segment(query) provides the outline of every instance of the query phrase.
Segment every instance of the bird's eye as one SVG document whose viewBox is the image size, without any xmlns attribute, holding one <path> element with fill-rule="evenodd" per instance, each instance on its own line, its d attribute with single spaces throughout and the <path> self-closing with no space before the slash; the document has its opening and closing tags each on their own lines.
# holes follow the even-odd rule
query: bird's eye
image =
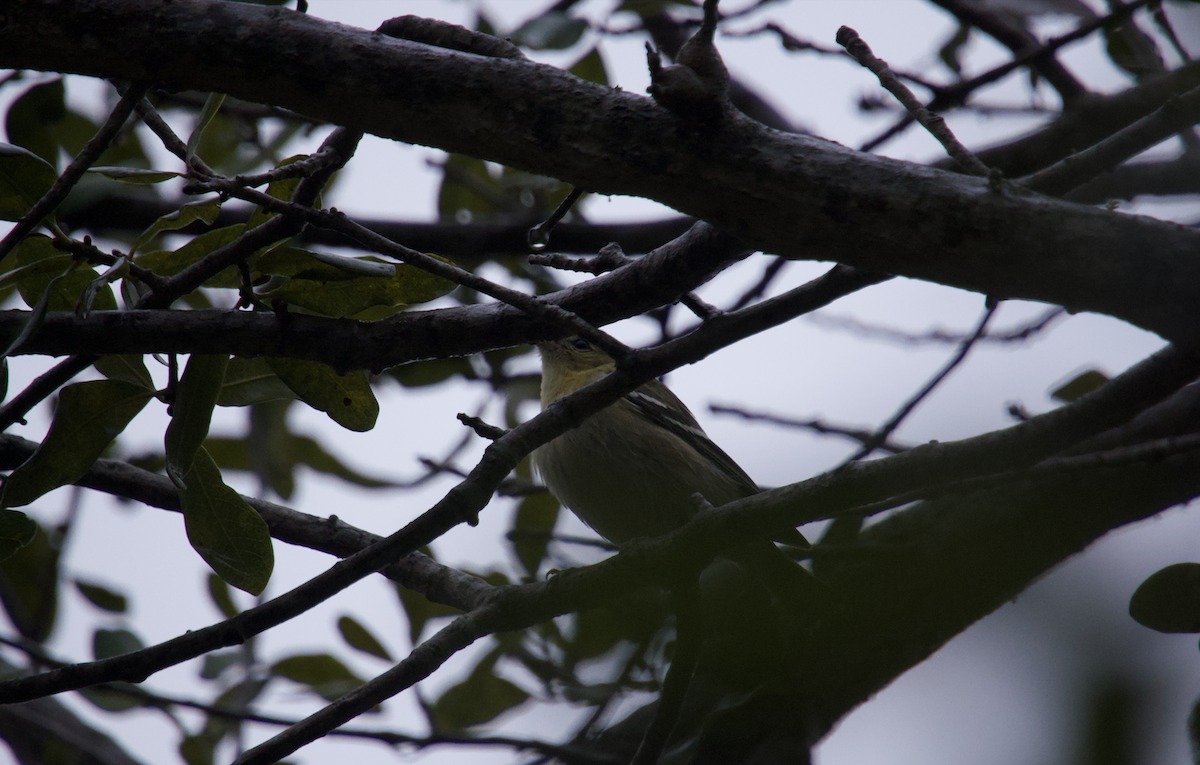
<svg viewBox="0 0 1200 765">
<path fill-rule="evenodd" d="M 581 338 L 576 338 L 571 341 L 572 346 L 579 351 L 586 351 L 591 349 L 591 344 L 587 341 Z"/>
</svg>

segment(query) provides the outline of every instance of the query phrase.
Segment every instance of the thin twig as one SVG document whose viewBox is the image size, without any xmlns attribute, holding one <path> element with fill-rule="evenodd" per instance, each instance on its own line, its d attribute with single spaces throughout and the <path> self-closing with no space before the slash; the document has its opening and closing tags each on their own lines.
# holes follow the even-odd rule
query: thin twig
<svg viewBox="0 0 1200 765">
<path fill-rule="evenodd" d="M 31 409 L 96 361 L 99 357 L 88 355 L 75 355 L 62 361 L 38 377 L 0 408 L 0 432 L 17 423 L 24 423 L 24 418 Z"/>
<path fill-rule="evenodd" d="M 545 249 L 549 241 L 552 230 L 562 219 L 584 193 L 583 189 L 575 186 L 547 219 L 527 232 L 527 239 L 530 249 L 539 252 Z"/>
<path fill-rule="evenodd" d="M 745 292 L 733 305 L 729 310 L 737 310 L 762 297 L 771 284 L 790 261 L 783 257 L 776 257 L 764 270 L 758 282 Z"/>
<path fill-rule="evenodd" d="M 1050 56 L 1060 48 L 1084 38 L 1108 24 L 1118 23 L 1142 7 L 1156 0 L 1135 0 L 1130 4 L 1117 9 L 1107 16 L 1097 18 L 1083 24 L 1071 32 L 1050 40 L 1046 44 L 1015 56 L 1009 61 L 977 76 L 940 88 L 926 108 L 935 113 L 962 105 L 971 93 L 1006 76 L 1010 73 L 1043 57 Z M 905 115 L 901 120 L 879 136 L 866 142 L 860 148 L 861 152 L 871 151 L 912 123 L 912 115 Z"/>
<path fill-rule="evenodd" d="M 731 414 L 750 421 L 758 421 L 788 427 L 810 430 L 819 434 L 841 436 L 865 445 L 873 440 L 875 433 L 866 430 L 828 424 L 818 419 L 800 420 L 767 413 L 749 411 L 739 407 L 711 404 L 708 410 L 715 414 Z M 911 446 L 897 444 L 889 440 L 879 444 L 874 448 L 896 454 L 909 450 Z"/>
<path fill-rule="evenodd" d="M 957 366 L 963 362 L 971 350 L 985 332 L 988 324 L 994 315 L 1000 303 L 994 301 L 988 307 L 972 335 L 962 343 L 954 356 L 923 388 L 901 407 L 889 421 L 877 431 L 875 435 L 856 452 L 846 463 L 855 462 L 869 455 L 887 440 L 913 409 L 931 393 Z"/>
<path fill-rule="evenodd" d="M 159 137 L 165 148 L 186 164 L 189 162 L 187 144 L 175 134 L 148 99 L 142 97 L 137 104 L 136 108 L 144 123 Z M 198 155 L 192 154 L 189 170 L 193 170 L 206 177 L 215 176 L 215 170 L 205 163 Z"/>
<path fill-rule="evenodd" d="M 1200 121 L 1200 87 L 1169 99 L 1158 109 L 1087 149 L 1067 157 L 1055 164 L 1017 181 L 1022 186 L 1050 196 L 1061 196 L 1091 180 L 1126 160 L 1159 143 Z"/>
<path fill-rule="evenodd" d="M 887 63 L 875 56 L 865 41 L 851 27 L 843 26 L 837 32 L 836 39 L 858 62 L 876 75 L 882 86 L 895 96 L 905 108 L 944 148 L 949 155 L 969 174 L 984 177 L 988 175 L 989 169 L 956 138 L 941 115 L 930 112 L 915 96 L 889 69 Z"/>
<path fill-rule="evenodd" d="M 879 339 L 914 346 L 933 344 L 956 344 L 964 342 L 970 335 L 936 329 L 920 334 L 909 333 L 889 327 L 866 324 L 850 317 L 829 316 L 822 312 L 814 312 L 806 317 L 808 321 L 825 327 L 849 332 L 859 337 Z M 1055 307 L 1027 323 L 1000 333 L 987 332 L 979 338 L 979 342 L 1003 344 L 1026 341 L 1041 333 L 1057 320 L 1066 316 L 1066 309 Z"/>
<path fill-rule="evenodd" d="M 479 436 L 486 439 L 494 441 L 502 437 L 507 431 L 504 429 L 490 424 L 475 416 L 468 415 L 464 413 L 459 413 L 456 418 L 465 425 L 470 428 Z"/>
<path fill-rule="evenodd" d="M 55 181 L 51 187 L 15 225 L 0 242 L 0 259 L 4 258 L 11 250 L 40 224 L 66 197 L 69 192 L 110 145 L 129 117 L 138 101 L 149 88 L 149 83 L 142 83 L 131 87 L 120 99 L 104 123 L 65 170 Z"/>
</svg>

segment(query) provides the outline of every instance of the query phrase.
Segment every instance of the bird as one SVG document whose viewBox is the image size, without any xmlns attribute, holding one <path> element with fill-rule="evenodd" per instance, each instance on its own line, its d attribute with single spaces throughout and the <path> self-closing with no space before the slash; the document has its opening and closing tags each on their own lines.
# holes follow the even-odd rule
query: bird
<svg viewBox="0 0 1200 765">
<path fill-rule="evenodd" d="M 758 493 L 760 488 L 740 466 L 709 438 L 687 406 L 662 382 L 654 378 L 532 452 L 533 470 L 554 497 L 596 532 L 619 547 L 641 537 L 661 536 L 685 524 L 700 508 L 693 495 L 697 493 L 715 507 Z M 617 367 L 611 356 L 581 336 L 537 343 L 542 362 L 541 403 L 543 409 L 566 395 L 613 372 Z M 809 571 L 784 554 L 770 539 L 764 538 L 721 553 L 747 569 L 779 597 L 797 605 L 810 604 L 823 595 L 824 588 Z M 808 542 L 792 527 L 779 535 L 792 545 L 808 547 Z"/>
</svg>

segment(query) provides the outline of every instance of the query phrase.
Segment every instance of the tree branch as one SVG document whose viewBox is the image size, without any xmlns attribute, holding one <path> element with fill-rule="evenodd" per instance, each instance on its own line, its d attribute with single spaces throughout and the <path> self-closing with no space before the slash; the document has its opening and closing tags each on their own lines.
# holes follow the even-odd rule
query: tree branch
<svg viewBox="0 0 1200 765">
<path fill-rule="evenodd" d="M 375 323 L 292 314 L 285 318 L 263 312 L 203 311 L 93 311 L 85 320 L 68 313 L 50 312 L 41 328 L 22 346 L 22 352 L 58 355 L 83 351 L 97 354 L 174 352 L 225 353 L 248 356 L 285 356 L 322 361 L 340 370 L 363 369 L 378 370 L 419 359 L 453 356 L 521 344 L 550 337 L 554 329 L 512 307 L 496 304 L 484 304 L 427 311 L 408 311 Z M 543 298 L 597 324 L 607 324 L 675 301 L 731 264 L 751 254 L 740 240 L 701 222 L 679 238 L 615 272 Z M 15 337 L 28 314 L 23 311 L 0 312 L 0 337 Z"/>
<path fill-rule="evenodd" d="M 1009 298 L 1032 299 L 1112 315 L 1181 343 L 1196 344 L 1200 336 L 1193 309 L 1200 301 L 1200 233 L 1172 225 L 1049 200 L 992 193 L 985 182 L 856 152 L 816 139 L 777 132 L 738 116 L 700 137 L 679 132 L 675 117 L 646 98 L 589 83 L 550 67 L 522 61 L 478 57 L 335 25 L 279 8 L 182 0 L 166 5 L 145 0 L 97 0 L 70 13 L 38 4 L 17 5 L 0 31 L 0 66 L 50 69 L 129 79 L 156 75 L 174 86 L 225 92 L 246 100 L 280 105 L 401 141 L 436 146 L 554 177 L 598 192 L 648 196 L 686 213 L 734 228 L 754 247 L 795 258 L 831 260 Z"/>
</svg>

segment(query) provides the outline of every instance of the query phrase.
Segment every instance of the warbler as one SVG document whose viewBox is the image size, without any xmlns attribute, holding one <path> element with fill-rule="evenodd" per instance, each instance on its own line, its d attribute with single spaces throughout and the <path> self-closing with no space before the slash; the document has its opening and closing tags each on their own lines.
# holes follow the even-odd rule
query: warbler
<svg viewBox="0 0 1200 765">
<path fill-rule="evenodd" d="M 697 492 L 715 507 L 759 492 L 758 487 L 742 468 L 709 438 L 684 403 L 661 382 L 653 379 L 533 452 L 533 469 L 556 499 L 602 536 L 620 546 L 636 538 L 663 535 L 686 523 L 699 509 L 693 495 Z M 585 339 L 576 336 L 537 344 L 542 360 L 541 402 L 543 409 L 562 397 L 616 370 L 614 359 Z M 780 588 L 808 601 L 820 587 L 808 571 L 786 556 L 767 538 L 722 553 L 770 581 L 764 582 L 778 595 Z M 788 529 L 783 541 L 807 547 L 807 541 L 794 529 Z"/>
</svg>

